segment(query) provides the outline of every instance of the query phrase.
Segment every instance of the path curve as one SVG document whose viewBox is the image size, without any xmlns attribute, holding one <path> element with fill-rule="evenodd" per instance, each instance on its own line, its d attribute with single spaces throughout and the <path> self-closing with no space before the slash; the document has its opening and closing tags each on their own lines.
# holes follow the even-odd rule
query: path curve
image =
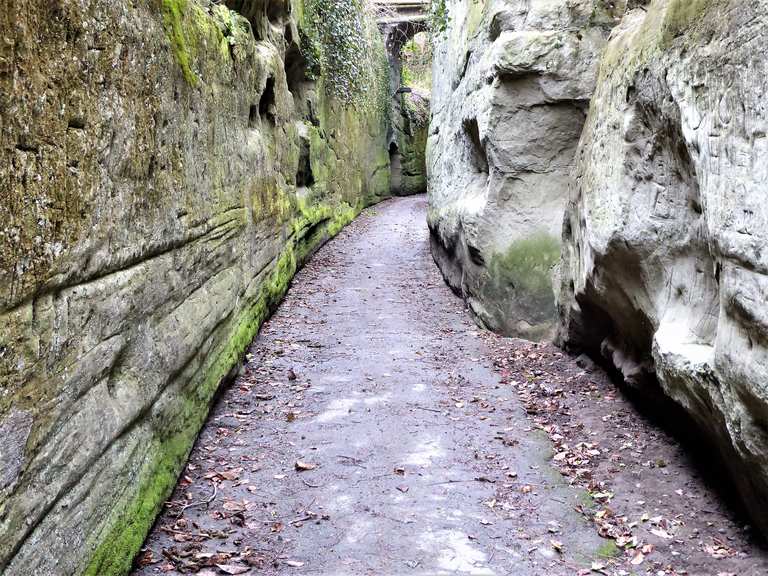
<svg viewBox="0 0 768 576">
<path fill-rule="evenodd" d="M 429 254 L 425 197 L 389 201 L 369 210 L 320 251 L 296 278 L 288 296 L 253 344 L 244 373 L 223 395 L 202 433 L 175 496 L 149 538 L 137 575 L 180 570 L 222 573 L 216 563 L 236 571 L 248 566 L 253 574 L 394 575 L 431 575 L 574 574 L 577 565 L 588 565 L 602 541 L 573 508 L 584 495 L 567 486 L 548 463 L 552 451 L 547 438 L 535 434 L 510 390 L 501 388 L 487 349 L 458 298 L 445 286 Z M 499 500 L 500 488 L 528 487 Z M 177 519 L 182 504 L 193 504 Z M 555 549 L 562 541 L 565 556 Z"/>
</svg>

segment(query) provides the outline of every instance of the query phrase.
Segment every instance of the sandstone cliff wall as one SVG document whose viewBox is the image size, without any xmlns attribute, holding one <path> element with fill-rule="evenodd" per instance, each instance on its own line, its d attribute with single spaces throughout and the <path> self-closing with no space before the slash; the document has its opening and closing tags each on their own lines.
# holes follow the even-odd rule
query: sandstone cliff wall
<svg viewBox="0 0 768 576">
<path fill-rule="evenodd" d="M 768 38 L 768 3 L 727 0 L 654 0 L 646 10 L 633 10 L 615 32 L 602 61 L 600 77 L 577 158 L 576 176 L 565 221 L 559 340 L 568 347 L 588 350 L 616 365 L 628 383 L 650 393 L 662 392 L 681 405 L 716 444 L 755 520 L 765 532 L 768 524 L 764 511 L 768 503 L 768 255 L 768 208 L 765 200 L 768 180 L 768 113 L 765 96 L 768 85 L 765 45 Z"/>
<path fill-rule="evenodd" d="M 232 369 L 305 258 L 366 206 L 389 194 L 389 161 L 387 151 L 388 71 L 381 38 L 357 0 L 228 0 L 227 6 L 205 0 L 11 0 L 0 7 L 0 381 L 0 573 L 14 575 L 124 574 L 177 476 L 221 380 Z"/>
<path fill-rule="evenodd" d="M 391 193 L 396 196 L 405 196 L 427 192 L 426 157 L 426 144 L 429 119 L 429 101 L 427 92 L 417 89 L 413 93 L 406 90 L 414 90 L 408 79 L 404 77 L 403 51 L 411 39 L 417 34 L 426 30 L 426 22 L 422 19 L 413 20 L 403 16 L 403 20 L 398 21 L 396 16 L 389 16 L 389 22 L 383 25 L 383 33 L 390 66 L 391 116 L 390 129 L 388 137 L 391 168 Z"/>
<path fill-rule="evenodd" d="M 625 2 L 607 3 L 601 0 L 563 1 L 446 0 L 449 16 L 447 31 L 437 38 L 433 71 L 432 120 L 428 144 L 429 212 L 433 254 L 449 284 L 466 299 L 469 309 L 481 325 L 502 333 L 542 339 L 552 334 L 556 312 L 550 272 L 559 260 L 561 226 L 574 155 L 596 80 L 598 61 L 611 27 L 624 12 Z"/>
<path fill-rule="evenodd" d="M 426 147 L 428 135 L 429 113 L 429 100 L 423 95 L 416 93 L 404 95 L 400 109 L 401 119 L 397 141 L 400 170 L 400 180 L 398 191 L 400 195 L 424 194 L 427 190 L 426 157 Z M 395 178 L 393 162 L 393 182 Z"/>
</svg>

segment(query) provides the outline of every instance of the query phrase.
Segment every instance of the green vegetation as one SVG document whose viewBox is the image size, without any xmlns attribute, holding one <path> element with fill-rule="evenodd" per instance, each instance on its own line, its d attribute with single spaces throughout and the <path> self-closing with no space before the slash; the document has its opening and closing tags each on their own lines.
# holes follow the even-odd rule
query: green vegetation
<svg viewBox="0 0 768 576">
<path fill-rule="evenodd" d="M 177 62 L 181 68 L 185 79 L 192 86 L 196 86 L 198 82 L 198 78 L 196 74 L 192 69 L 191 63 L 193 56 L 186 31 L 183 23 L 184 14 L 188 6 L 188 0 L 163 0 L 162 6 L 163 22 L 166 32 L 170 41 L 174 56 Z"/>
<path fill-rule="evenodd" d="M 426 96 L 430 93 L 432 86 L 432 75 L 433 45 L 426 33 L 418 33 L 401 48 L 401 59 L 402 65 L 401 82 L 405 85 Z"/>
<path fill-rule="evenodd" d="M 540 315 L 542 320 L 549 318 L 554 305 L 554 299 L 550 274 L 553 267 L 560 259 L 560 244 L 556 238 L 545 232 L 539 232 L 513 242 L 505 253 L 494 255 L 490 262 L 488 289 L 501 293 L 512 290 L 518 302 L 528 308 L 532 316 Z"/>
<path fill-rule="evenodd" d="M 178 401 L 170 404 L 169 413 L 162 416 L 164 427 L 173 431 L 169 436 L 155 436 L 145 451 L 148 455 L 135 480 L 135 489 L 129 489 L 122 497 L 124 502 L 113 507 L 116 511 L 110 520 L 107 534 L 97 538 L 98 545 L 85 572 L 85 576 L 118 576 L 129 573 L 135 553 L 141 546 L 164 502 L 170 495 L 191 449 L 198 431 L 204 422 L 213 396 L 221 381 L 231 369 L 242 357 L 263 323 L 279 304 L 298 268 L 319 245 L 336 234 L 358 214 L 362 206 L 354 207 L 343 202 L 336 206 L 321 202 L 312 204 L 297 202 L 297 214 L 291 225 L 293 235 L 260 287 L 258 295 L 250 306 L 240 314 L 239 319 L 230 331 L 231 335 L 218 351 L 208 357 L 213 359 L 203 369 L 202 382 L 175 393 Z"/>
<path fill-rule="evenodd" d="M 662 27 L 662 40 L 663 44 L 667 45 L 674 39 L 682 34 L 699 19 L 704 15 L 713 2 L 712 0 L 673 0 L 669 5 Z"/>
<path fill-rule="evenodd" d="M 403 132 L 397 136 L 401 154 L 402 169 L 401 192 L 405 194 L 423 193 L 427 189 L 426 172 L 426 148 L 430 115 L 430 107 L 429 94 L 431 89 L 432 43 L 427 33 L 419 33 L 402 47 L 401 54 L 402 84 L 411 88 L 412 92 L 404 94 L 401 100 L 404 117 Z"/>
<path fill-rule="evenodd" d="M 299 196 L 278 172 L 266 169 L 261 177 L 253 177 L 244 190 L 254 220 L 271 222 L 272 229 L 284 239 L 284 248 L 263 277 L 255 279 L 254 292 L 245 297 L 245 303 L 217 333 L 218 345 L 207 354 L 194 378 L 175 380 L 163 394 L 173 396 L 174 402 L 157 402 L 152 419 L 163 423 L 156 430 L 140 432 L 147 438 L 135 460 L 142 463 L 123 492 L 110 505 L 112 512 L 102 531 L 89 540 L 89 562 L 85 575 L 118 576 L 129 572 L 134 557 L 161 508 L 174 487 L 220 382 L 242 357 L 261 326 L 281 300 L 298 268 L 322 243 L 339 232 L 368 203 L 389 191 L 388 172 L 382 169 L 371 182 L 366 177 L 371 167 L 365 164 L 369 158 L 377 166 L 387 166 L 388 155 L 383 136 L 389 109 L 389 68 L 381 37 L 362 0 L 308 0 L 295 6 L 302 19 L 299 39 L 310 76 L 318 82 L 317 106 L 318 126 L 308 123 L 311 165 L 315 181 L 308 196 Z M 241 51 L 252 50 L 255 43 L 247 19 L 217 3 L 205 7 L 196 0 L 160 0 L 163 26 L 175 59 L 187 84 L 196 88 L 205 78 L 212 84 L 218 80 L 224 57 L 230 66 Z M 276 157 L 274 140 L 264 144 Z M 283 157 L 282 162 L 293 170 L 292 164 Z M 216 170 L 217 160 L 212 161 L 212 170 Z M 288 131 L 289 139 L 297 135 Z"/>
<path fill-rule="evenodd" d="M 545 338 L 551 329 L 551 320 L 555 311 L 555 302 L 551 278 L 552 269 L 560 259 L 559 240 L 552 235 L 542 231 L 535 232 L 512 243 L 506 251 L 493 254 L 486 262 L 486 269 L 480 281 L 480 300 L 491 303 L 495 310 L 482 319 L 486 325 L 493 326 L 498 322 L 508 322 L 513 330 L 521 330 L 521 326 L 525 325 L 526 337 L 532 339 Z M 511 318 L 509 314 L 510 309 L 515 311 L 515 317 Z"/>
<path fill-rule="evenodd" d="M 632 76 L 652 58 L 659 55 L 676 41 L 681 41 L 686 44 L 706 41 L 706 30 L 718 21 L 713 17 L 707 18 L 707 14 L 712 14 L 720 0 L 672 0 L 666 3 L 651 3 L 636 30 L 619 36 L 608 45 L 601 61 L 601 80 L 599 84 L 605 83 L 605 78 L 612 76 L 619 78 Z"/>
<path fill-rule="evenodd" d="M 582 491 L 579 495 L 579 502 L 584 509 L 588 511 L 593 510 L 596 506 L 596 502 L 590 493 L 586 491 Z"/>
<path fill-rule="evenodd" d="M 447 31 L 450 20 L 449 12 L 446 4 L 446 0 L 431 0 L 428 18 L 428 27 L 432 34 L 437 35 L 443 34 Z"/>
<path fill-rule="evenodd" d="M 241 55 L 242 47 L 252 40 L 248 22 L 241 16 L 222 5 L 214 5 L 208 10 L 194 0 L 162 0 L 162 13 L 164 30 L 169 40 L 174 57 L 181 69 L 185 79 L 190 86 L 195 87 L 200 83 L 199 73 L 194 68 L 202 64 L 198 61 L 202 45 L 208 44 L 218 48 L 218 57 L 229 60 L 233 56 Z"/>
<path fill-rule="evenodd" d="M 302 19 L 302 51 L 307 64 L 308 74 L 315 78 L 322 77 L 325 91 L 345 105 L 381 104 L 382 100 L 388 98 L 389 69 L 382 43 L 381 36 L 364 0 L 305 0 Z M 381 50 L 370 50 L 372 46 L 381 46 Z"/>
</svg>

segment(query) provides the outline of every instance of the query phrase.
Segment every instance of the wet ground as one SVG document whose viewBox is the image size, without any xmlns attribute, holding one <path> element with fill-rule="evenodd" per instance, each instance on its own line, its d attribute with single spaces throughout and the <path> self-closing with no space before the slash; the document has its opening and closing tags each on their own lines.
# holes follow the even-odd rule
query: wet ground
<svg viewBox="0 0 768 576">
<path fill-rule="evenodd" d="M 767 574 L 768 559 L 741 523 L 726 510 L 673 439 L 644 421 L 598 369 L 583 369 L 554 348 L 485 335 L 470 321 L 461 303 L 444 284 L 429 254 L 424 197 L 388 201 L 368 211 L 322 249 L 296 278 L 287 298 L 253 344 L 241 377 L 223 393 L 199 439 L 180 482 L 137 562 L 136 574 L 216 574 L 364 576 L 642 574 Z"/>
</svg>

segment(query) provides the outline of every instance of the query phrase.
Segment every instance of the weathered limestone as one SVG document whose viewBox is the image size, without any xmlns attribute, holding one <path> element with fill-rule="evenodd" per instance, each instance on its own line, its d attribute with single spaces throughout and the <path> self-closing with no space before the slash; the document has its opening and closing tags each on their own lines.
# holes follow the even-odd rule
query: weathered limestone
<svg viewBox="0 0 768 576">
<path fill-rule="evenodd" d="M 0 547 L 0 574 L 13 575 L 124 574 L 176 478 L 220 380 L 231 370 L 306 256 L 366 206 L 390 193 L 387 147 L 388 72 L 381 37 L 359 3 L 346 0 L 229 0 L 228 7 L 205 0 L 114 1 L 11 0 L 0 8 Z M 340 47 L 315 23 L 319 9 L 339 11 L 336 21 L 359 33 L 354 43 Z M 355 50 L 356 78 L 369 89 L 362 93 L 343 75 L 348 50 Z"/>
<path fill-rule="evenodd" d="M 550 270 L 559 260 L 559 238 L 571 167 L 597 73 L 597 63 L 610 29 L 624 10 L 624 2 L 545 0 L 541 1 L 447 0 L 450 18 L 447 32 L 437 40 L 433 75 L 432 118 L 428 148 L 429 196 L 433 254 L 449 284 L 466 299 L 469 308 L 481 325 L 506 334 L 539 339 L 552 333 L 555 312 Z"/>
<path fill-rule="evenodd" d="M 729 0 L 654 0 L 646 10 L 632 11 L 615 32 L 602 62 L 600 77 L 577 158 L 576 178 L 565 224 L 559 338 L 564 345 L 600 354 L 621 371 L 628 383 L 651 393 L 661 391 L 685 408 L 717 446 L 758 526 L 768 531 L 768 379 L 768 211 L 765 192 L 768 179 L 768 115 L 765 97 L 768 86 L 768 62 L 764 48 L 768 39 L 768 1 L 746 3 Z"/>
</svg>

